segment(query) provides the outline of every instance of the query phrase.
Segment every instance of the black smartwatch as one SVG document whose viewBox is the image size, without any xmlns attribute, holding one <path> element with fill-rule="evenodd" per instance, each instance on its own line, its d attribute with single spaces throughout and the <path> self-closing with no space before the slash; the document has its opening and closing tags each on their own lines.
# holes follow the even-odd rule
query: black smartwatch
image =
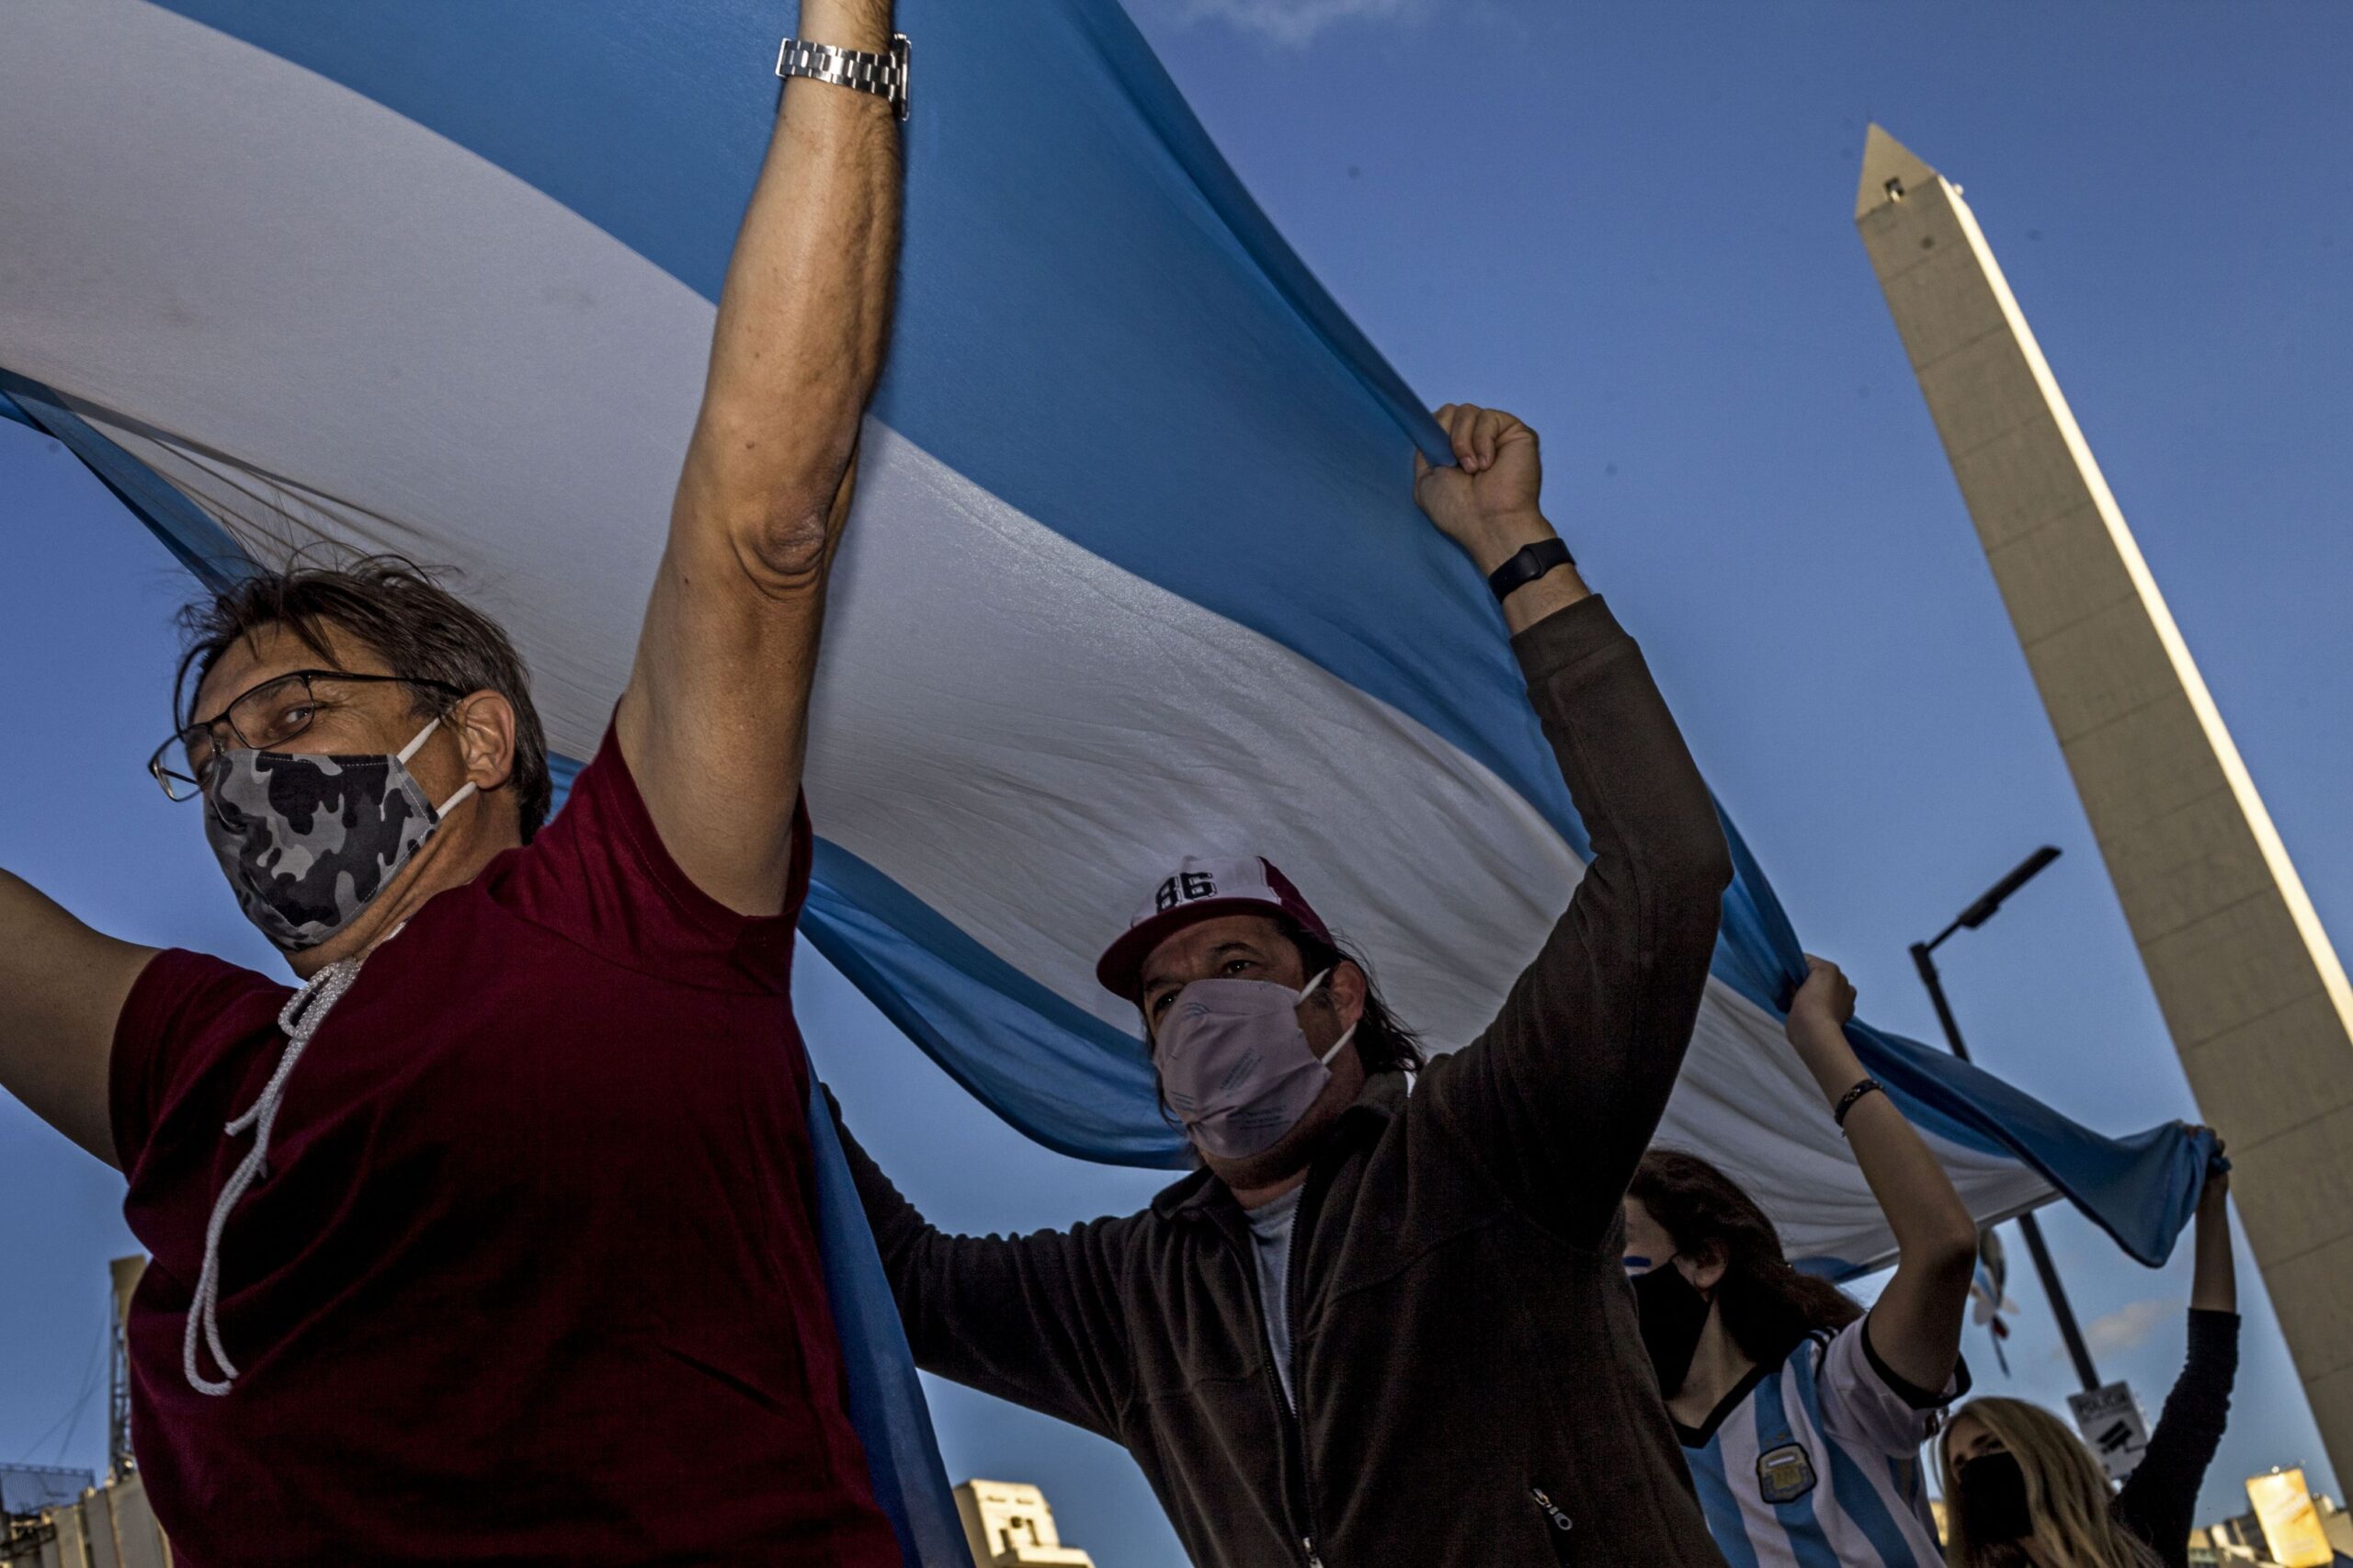
<svg viewBox="0 0 2353 1568">
<path fill-rule="evenodd" d="M 1528 545 L 1488 575 L 1488 584 L 1497 601 L 1503 600 L 1518 589 L 1540 578 L 1560 565 L 1574 565 L 1574 559 L 1565 542 L 1556 537 Z"/>
</svg>

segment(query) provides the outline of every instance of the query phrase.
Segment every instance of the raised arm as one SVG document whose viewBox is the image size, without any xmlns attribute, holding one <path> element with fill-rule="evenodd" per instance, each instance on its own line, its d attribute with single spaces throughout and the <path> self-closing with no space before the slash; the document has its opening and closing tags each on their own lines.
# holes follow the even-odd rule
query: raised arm
<svg viewBox="0 0 2353 1568">
<path fill-rule="evenodd" d="M 1900 1257 L 1893 1276 L 1870 1312 L 1864 1331 L 1874 1362 L 1926 1399 L 1939 1395 L 1954 1373 L 1979 1241 L 1972 1218 L 1924 1141 L 1883 1092 L 1870 1092 L 1848 1104 L 1843 1128 L 1851 1151 L 1896 1238 Z M 1787 1035 L 1833 1111 L 1867 1075 L 1842 1029 L 1854 1012 L 1856 992 L 1836 966 L 1809 956 L 1809 977 L 1791 1003 Z"/>
<path fill-rule="evenodd" d="M 2222 1144 L 2217 1141 L 2214 1167 L 2210 1170 L 2200 1196 L 2195 1220 L 2193 1279 L 2189 1306 L 2192 1311 L 2235 1314 L 2238 1308 L 2228 1205 L 2229 1172 Z"/>
<path fill-rule="evenodd" d="M 125 999 L 154 950 L 100 935 L 14 875 L 0 870 L 0 1086 L 94 1156 L 111 1165 L 119 1165 L 110 1129 L 108 1076 L 114 1030 Z"/>
<path fill-rule="evenodd" d="M 895 110 L 883 99 L 828 83 L 792 79 L 724 281 L 703 403 L 684 466 L 633 670 L 616 718 L 623 752 L 670 854 L 700 887 L 744 915 L 776 914 L 783 904 L 827 574 L 849 505 L 859 423 L 882 364 L 899 228 L 899 146 Z M 799 37 L 879 54 L 890 49 L 891 0 L 801 0 Z"/>
<path fill-rule="evenodd" d="M 1128 1403 L 1131 1369 L 1123 1315 L 1116 1293 L 1123 1221 L 1097 1221 L 1063 1232 L 1040 1232 L 1022 1238 L 950 1236 L 934 1228 L 894 1187 L 850 1134 L 834 1104 L 835 1122 L 915 1360 L 923 1369 L 1119 1440 L 1119 1412 Z"/>
<path fill-rule="evenodd" d="M 2227 1201 L 2228 1171 L 2217 1165 L 2201 1193 L 2195 1221 L 2195 1257 L 2185 1365 L 2166 1400 L 2141 1461 L 2120 1492 L 2115 1506 L 2118 1519 L 2143 1540 L 2157 1544 L 2187 1538 L 2199 1492 L 2225 1431 L 2237 1364 L 2239 1323 Z"/>
<path fill-rule="evenodd" d="M 1582 1245 L 1600 1242 L 1665 1107 L 1687 1050 L 1709 971 L 1731 860 L 1711 798 L 1638 649 L 1570 565 L 1562 564 L 1508 596 L 1503 608 L 1532 703 L 1590 840 L 1592 858 L 1565 913 L 1482 1038 L 1430 1074 L 1433 1100 L 1494 1176 Z M 1441 410 L 1460 466 L 1438 469 L 1416 458 L 1416 500 L 1485 574 L 1554 534 L 1537 505 L 1541 475 L 1536 436 L 1521 421 L 1493 410 L 1451 406 Z"/>
</svg>

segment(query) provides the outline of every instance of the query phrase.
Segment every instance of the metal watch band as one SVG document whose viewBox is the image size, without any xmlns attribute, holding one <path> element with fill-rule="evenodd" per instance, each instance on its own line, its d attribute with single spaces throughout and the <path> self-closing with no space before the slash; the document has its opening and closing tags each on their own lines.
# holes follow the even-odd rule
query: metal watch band
<svg viewBox="0 0 2353 1568">
<path fill-rule="evenodd" d="M 1575 560 L 1563 540 L 1554 538 L 1531 544 L 1524 548 L 1488 575 L 1490 589 L 1499 602 L 1519 588 L 1540 578 L 1561 564 L 1574 565 Z"/>
<path fill-rule="evenodd" d="M 801 76 L 881 97 L 891 103 L 900 119 L 908 118 L 911 44 L 906 35 L 894 32 L 888 55 L 786 38 L 780 45 L 775 74 L 780 78 Z"/>
</svg>

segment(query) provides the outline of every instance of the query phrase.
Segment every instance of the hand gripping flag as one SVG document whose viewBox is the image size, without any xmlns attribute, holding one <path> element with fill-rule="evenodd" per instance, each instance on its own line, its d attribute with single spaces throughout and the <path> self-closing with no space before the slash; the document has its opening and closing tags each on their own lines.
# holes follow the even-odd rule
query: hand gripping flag
<svg viewBox="0 0 2353 1568">
<path fill-rule="evenodd" d="M 1187 854 L 1267 854 L 1369 954 L 1399 1011 L 1440 1045 L 1472 1039 L 1562 909 L 1587 850 L 1482 582 L 1406 495 L 1409 450 L 1445 455 L 1429 416 L 1253 205 L 1114 0 L 899 0 L 898 25 L 915 39 L 904 258 L 892 363 L 866 429 L 859 500 L 837 573 L 806 781 L 822 841 L 805 928 L 817 948 L 977 1097 L 1041 1143 L 1102 1162 L 1177 1165 L 1185 1151 L 1159 1112 L 1133 1015 L 1094 985 L 1090 962 L 1150 874 Z M 462 590 L 516 633 L 557 749 L 586 756 L 624 679 L 701 381 L 720 279 L 777 109 L 770 63 L 794 8 L 770 0 L 14 0 L 0 10 L 0 408 L 65 441 L 197 573 L 233 573 L 320 541 L 460 567 Z M 1661 1138 L 1711 1156 L 1759 1195 L 1797 1257 L 1836 1276 L 1884 1261 L 1892 1238 L 1779 1028 L 1802 956 L 1768 882 L 1734 831 L 1737 873 L 1694 1047 Z M 2102 1138 L 1963 1062 L 1857 1024 L 1863 1061 L 1930 1140 L 1981 1222 L 2064 1195 L 2143 1262 L 2162 1259 L 2192 1207 L 2209 1148 L 2175 1127 Z M 886 1292 L 836 1157 L 828 1158 L 828 1263 L 877 1485 L 916 1560 L 955 1562 L 954 1524 Z M 1654 642 L 1676 634 L 1665 615 L 1621 607 Z"/>
</svg>

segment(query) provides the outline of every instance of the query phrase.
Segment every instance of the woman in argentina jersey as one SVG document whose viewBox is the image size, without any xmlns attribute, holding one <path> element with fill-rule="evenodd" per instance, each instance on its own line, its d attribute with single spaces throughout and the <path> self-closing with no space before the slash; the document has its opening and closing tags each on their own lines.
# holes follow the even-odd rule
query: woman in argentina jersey
<svg viewBox="0 0 2353 1568">
<path fill-rule="evenodd" d="M 1896 1238 L 1901 1258 L 1889 1284 L 1869 1313 L 1826 1281 L 1799 1273 L 1787 1260 L 1770 1220 L 1739 1186 L 1697 1155 L 1657 1148 L 1647 1153 L 1626 1198 L 1626 1267 L 1635 1288 L 1643 1329 L 1714 1539 L 1732 1568 L 1938 1568 L 1944 1561 L 1928 1511 L 1919 1449 L 1969 1381 L 1957 1353 L 1978 1240 L 1972 1220 L 1926 1144 L 1859 1063 L 1842 1035 L 1856 993 L 1835 965 L 1809 958 L 1810 975 L 1791 1005 L 1787 1036 L 1822 1091 Z"/>
</svg>

